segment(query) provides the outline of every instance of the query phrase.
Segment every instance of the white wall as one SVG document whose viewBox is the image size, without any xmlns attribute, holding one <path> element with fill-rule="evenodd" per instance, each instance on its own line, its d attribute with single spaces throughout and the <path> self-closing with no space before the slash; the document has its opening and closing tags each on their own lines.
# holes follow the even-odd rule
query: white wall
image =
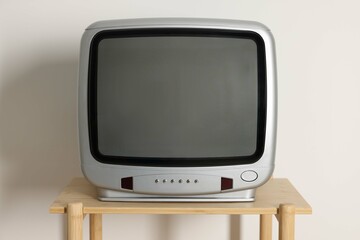
<svg viewBox="0 0 360 240">
<path fill-rule="evenodd" d="M 279 118 L 276 177 L 288 177 L 315 209 L 313 216 L 297 216 L 297 239 L 349 240 L 358 238 L 360 208 L 357 207 L 360 201 L 359 186 L 360 158 L 358 154 L 360 130 L 360 27 L 359 2 L 355 0 L 250 1 L 242 0 L 184 0 L 180 1 L 158 0 L 119 0 L 115 1 L 73 0 L 54 1 L 44 0 L 1 0 L 0 5 L 0 239 L 49 239 L 64 240 L 64 217 L 47 213 L 49 205 L 58 192 L 73 176 L 81 176 L 76 135 L 76 88 L 79 41 L 85 27 L 95 21 L 105 19 L 148 17 L 202 17 L 243 19 L 263 22 L 271 28 L 276 39 L 279 83 Z M 161 216 L 128 215 L 124 216 L 105 216 L 104 239 L 147 239 L 151 240 L 226 239 L 237 235 L 236 230 L 229 234 L 230 225 L 227 216 Z M 242 239 L 257 239 L 257 217 L 247 216 L 242 218 Z"/>
</svg>

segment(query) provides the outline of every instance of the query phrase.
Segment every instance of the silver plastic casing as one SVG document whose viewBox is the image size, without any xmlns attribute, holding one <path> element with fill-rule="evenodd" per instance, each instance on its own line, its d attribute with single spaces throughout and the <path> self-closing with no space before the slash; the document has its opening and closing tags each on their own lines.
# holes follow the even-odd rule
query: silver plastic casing
<svg viewBox="0 0 360 240">
<path fill-rule="evenodd" d="M 173 18 L 162 18 L 160 19 L 135 19 L 102 21 L 94 23 L 88 27 L 82 37 L 80 55 L 78 95 L 78 112 L 79 136 L 81 159 L 81 165 L 83 173 L 88 180 L 98 188 L 98 199 L 106 201 L 216 201 L 222 202 L 227 201 L 253 201 L 255 197 L 255 189 L 268 181 L 272 174 L 274 169 L 275 149 L 276 145 L 277 99 L 276 72 L 275 47 L 273 37 L 269 29 L 262 24 L 255 22 L 234 20 Z M 98 161 L 93 157 L 90 150 L 88 116 L 88 83 L 90 44 L 96 34 L 104 30 L 131 29 L 158 29 L 160 28 L 179 28 L 225 30 L 246 31 L 251 31 L 259 34 L 265 43 L 266 65 L 266 125 L 264 151 L 259 160 L 252 164 L 224 166 L 190 167 L 157 167 L 135 166 L 105 164 Z M 232 179 L 232 189 L 221 190 L 221 178 Z M 132 177 L 132 189 L 124 189 L 121 185 L 121 179 Z"/>
</svg>

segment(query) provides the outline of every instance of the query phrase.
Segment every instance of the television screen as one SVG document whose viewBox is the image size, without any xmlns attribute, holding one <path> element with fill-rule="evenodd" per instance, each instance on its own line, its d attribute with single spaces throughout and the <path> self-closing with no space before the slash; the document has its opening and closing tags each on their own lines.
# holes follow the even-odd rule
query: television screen
<svg viewBox="0 0 360 240">
<path fill-rule="evenodd" d="M 93 52 L 90 87 L 93 100 L 90 105 L 92 144 L 93 151 L 99 161 L 117 163 L 153 165 L 160 161 L 183 166 L 202 164 L 206 158 L 208 164 L 222 165 L 231 164 L 235 161 L 250 162 L 256 161 L 263 148 L 265 123 L 259 115 L 265 115 L 265 98 L 264 77 L 265 67 L 264 62 L 265 54 L 261 38 L 255 33 L 223 31 L 215 34 L 211 31 L 201 31 L 193 32 L 177 30 L 151 31 L 109 31 L 98 34 L 91 45 Z"/>
</svg>

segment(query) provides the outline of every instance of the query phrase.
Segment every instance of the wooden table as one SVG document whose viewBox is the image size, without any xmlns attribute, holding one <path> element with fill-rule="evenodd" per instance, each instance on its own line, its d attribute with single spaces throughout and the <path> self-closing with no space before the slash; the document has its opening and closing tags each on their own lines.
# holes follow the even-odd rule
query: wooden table
<svg viewBox="0 0 360 240">
<path fill-rule="evenodd" d="M 83 228 L 83 219 L 88 213 L 90 217 L 90 240 L 102 240 L 102 214 L 225 214 L 230 215 L 253 214 L 260 215 L 260 240 L 268 240 L 272 239 L 272 215 L 275 215 L 279 223 L 279 240 L 293 240 L 295 227 L 295 214 L 312 214 L 312 208 L 297 191 L 287 179 L 271 179 L 268 183 L 257 189 L 255 202 L 241 203 L 165 203 L 131 202 L 102 202 L 96 199 L 96 188 L 83 178 L 75 178 L 63 190 L 50 207 L 50 213 L 61 214 L 67 214 L 68 224 L 68 240 L 82 240 Z"/>
</svg>

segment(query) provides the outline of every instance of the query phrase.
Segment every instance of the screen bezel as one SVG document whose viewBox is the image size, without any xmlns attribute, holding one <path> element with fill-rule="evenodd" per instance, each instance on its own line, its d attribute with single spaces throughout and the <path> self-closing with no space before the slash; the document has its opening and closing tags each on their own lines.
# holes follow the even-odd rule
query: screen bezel
<svg viewBox="0 0 360 240">
<path fill-rule="evenodd" d="M 90 152 L 96 161 L 106 164 L 121 165 L 159 167 L 192 167 L 215 166 L 222 166 L 251 164 L 257 162 L 263 154 L 265 145 L 267 96 L 266 65 L 265 43 L 261 36 L 257 33 L 252 31 L 244 30 L 213 29 L 199 28 L 145 28 L 143 29 L 126 29 L 106 30 L 98 32 L 93 38 L 90 44 L 88 76 L 88 89 L 87 93 L 89 137 Z M 98 144 L 97 111 L 97 71 L 98 49 L 99 43 L 104 39 L 115 38 L 138 37 L 155 37 L 160 37 L 178 36 L 205 37 L 219 37 L 249 39 L 254 41 L 257 47 L 258 83 L 257 139 L 255 152 L 251 155 L 245 156 L 223 157 L 180 158 L 154 157 L 142 157 L 114 156 L 104 155 L 99 151 Z"/>
</svg>

